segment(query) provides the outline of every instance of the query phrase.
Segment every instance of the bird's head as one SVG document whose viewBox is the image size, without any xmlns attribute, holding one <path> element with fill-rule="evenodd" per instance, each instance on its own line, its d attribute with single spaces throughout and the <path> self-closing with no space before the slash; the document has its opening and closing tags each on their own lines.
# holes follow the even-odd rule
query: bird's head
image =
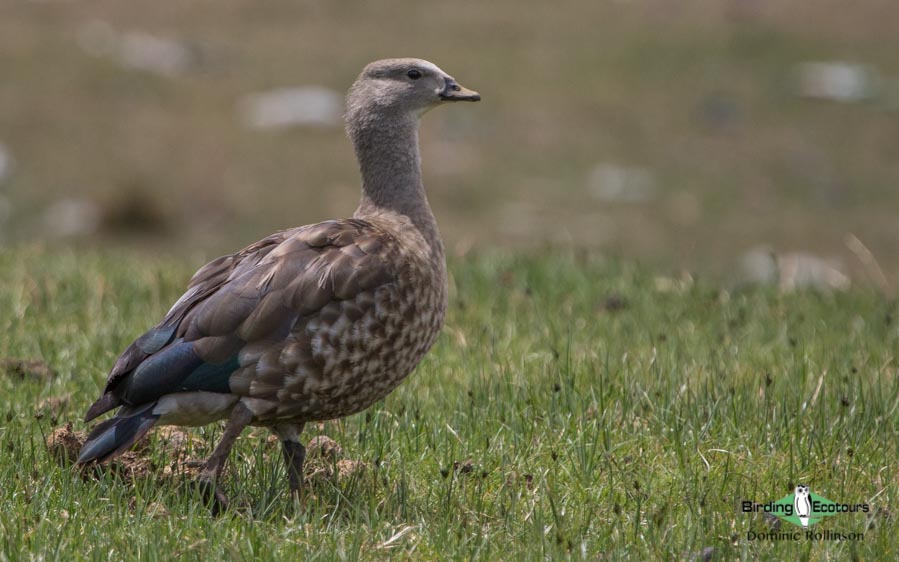
<svg viewBox="0 0 899 562">
<path fill-rule="evenodd" d="M 347 117 L 349 121 L 358 116 L 375 114 L 396 116 L 409 115 L 417 118 L 430 109 L 447 102 L 462 101 L 479 101 L 481 95 L 458 84 L 454 78 L 432 63 L 425 60 L 412 58 L 376 60 L 365 67 L 349 91 L 347 98 Z"/>
</svg>

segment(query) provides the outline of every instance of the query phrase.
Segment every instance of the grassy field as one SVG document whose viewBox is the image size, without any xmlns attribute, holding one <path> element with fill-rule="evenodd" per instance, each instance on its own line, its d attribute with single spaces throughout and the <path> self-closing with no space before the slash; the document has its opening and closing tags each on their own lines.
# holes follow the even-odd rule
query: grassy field
<svg viewBox="0 0 899 562">
<path fill-rule="evenodd" d="M 417 56 L 431 59 L 484 96 L 481 104 L 436 110 L 424 118 L 421 138 L 426 186 L 451 250 L 499 244 L 530 250 L 547 242 L 601 250 L 663 267 L 730 275 L 743 252 L 761 244 L 782 252 L 803 251 L 840 259 L 856 280 L 867 275 L 844 241 L 851 232 L 874 253 L 895 288 L 899 283 L 899 120 L 899 4 L 885 0 L 838 1 L 710 0 L 568 1 L 563 8 L 537 0 L 347 2 L 219 0 L 214 4 L 198 0 L 133 5 L 110 0 L 0 2 L 0 119 L 0 138 L 15 166 L 0 187 L 0 242 L 53 238 L 58 226 L 48 208 L 70 198 L 97 206 L 102 216 L 88 242 L 129 240 L 224 252 L 264 232 L 350 214 L 359 198 L 357 167 L 341 126 L 260 132 L 244 125 L 237 109 L 246 94 L 282 87 L 318 85 L 343 93 L 365 63 L 380 57 Z M 85 39 L 101 28 L 114 36 L 140 32 L 190 47 L 193 63 L 175 76 L 140 70 L 92 53 Z M 868 65 L 883 82 L 876 95 L 859 103 L 836 103 L 797 96 L 798 65 L 811 61 L 840 61 Z M 643 201 L 597 197 L 595 190 L 611 184 L 593 177 L 608 167 L 639 171 L 637 182 L 653 188 Z"/>
<path fill-rule="evenodd" d="M 441 340 L 412 377 L 387 399 L 364 414 L 306 429 L 305 439 L 327 434 L 343 448 L 342 457 L 311 459 L 304 506 L 289 498 L 278 447 L 260 431 L 246 433 L 239 441 L 223 482 L 236 507 L 223 517 L 212 518 L 188 487 L 191 460 L 205 457 L 222 431 L 217 426 L 154 437 L 117 470 L 83 475 L 51 456 L 44 440 L 57 427 L 71 420 L 76 431 L 85 429 L 79 419 L 99 389 L 116 354 L 168 307 L 199 262 L 123 253 L 62 252 L 31 248 L 0 252 L 0 359 L 41 359 L 51 370 L 9 364 L 0 380 L 0 560 L 145 559 L 344 559 L 563 559 L 890 560 L 899 557 L 896 539 L 899 459 L 899 305 L 858 289 L 832 296 L 802 292 L 786 295 L 767 289 L 724 288 L 687 279 L 661 277 L 640 268 L 578 254 L 535 257 L 474 256 L 452 263 L 451 310 Z M 741 500 L 765 501 L 783 498 L 800 481 L 835 502 L 871 504 L 870 514 L 844 514 L 819 523 L 814 530 L 865 534 L 859 541 L 748 541 L 746 533 L 774 530 L 768 518 L 739 512 Z"/>
</svg>

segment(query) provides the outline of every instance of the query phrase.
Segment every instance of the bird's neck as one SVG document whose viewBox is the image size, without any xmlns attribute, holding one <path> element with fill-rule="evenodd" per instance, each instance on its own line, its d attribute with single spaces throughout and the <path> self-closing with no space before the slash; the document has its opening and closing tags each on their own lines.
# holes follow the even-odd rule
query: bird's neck
<svg viewBox="0 0 899 562">
<path fill-rule="evenodd" d="M 362 174 L 362 198 L 354 216 L 361 218 L 390 214 L 404 215 L 413 223 L 430 243 L 439 243 L 436 221 L 430 208 L 422 181 L 418 133 L 418 119 L 413 115 L 394 116 L 370 114 L 350 116 L 348 133 L 353 143 Z"/>
</svg>

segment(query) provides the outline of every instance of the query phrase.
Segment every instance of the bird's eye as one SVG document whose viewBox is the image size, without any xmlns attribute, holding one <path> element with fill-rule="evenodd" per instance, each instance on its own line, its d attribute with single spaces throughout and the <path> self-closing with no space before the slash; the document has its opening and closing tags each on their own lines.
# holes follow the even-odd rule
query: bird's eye
<svg viewBox="0 0 899 562">
<path fill-rule="evenodd" d="M 407 73 L 408 77 L 413 80 L 417 80 L 421 78 L 422 74 L 419 70 L 415 69 L 410 69 Z"/>
</svg>

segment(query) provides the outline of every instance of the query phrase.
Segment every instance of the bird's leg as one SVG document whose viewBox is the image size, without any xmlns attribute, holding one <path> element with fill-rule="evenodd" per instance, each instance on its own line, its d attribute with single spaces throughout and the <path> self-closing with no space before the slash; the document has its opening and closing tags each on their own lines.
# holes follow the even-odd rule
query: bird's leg
<svg viewBox="0 0 899 562">
<path fill-rule="evenodd" d="M 306 451 L 299 439 L 305 424 L 285 424 L 272 427 L 273 431 L 278 437 L 282 444 L 282 451 L 288 474 L 290 490 L 292 495 L 298 495 L 303 485 L 303 467 L 305 460 Z"/>
<path fill-rule="evenodd" d="M 300 442 L 286 441 L 282 441 L 282 449 L 288 472 L 290 490 L 292 494 L 299 494 L 303 484 L 303 469 L 306 453 L 305 448 Z"/>
<path fill-rule="evenodd" d="M 218 488 L 218 482 L 232 448 L 237 438 L 254 417 L 251 411 L 239 401 L 232 411 L 221 439 L 213 452 L 203 465 L 198 478 L 200 487 L 211 503 L 212 512 L 215 516 L 228 507 L 228 501 L 226 497 Z"/>
</svg>

